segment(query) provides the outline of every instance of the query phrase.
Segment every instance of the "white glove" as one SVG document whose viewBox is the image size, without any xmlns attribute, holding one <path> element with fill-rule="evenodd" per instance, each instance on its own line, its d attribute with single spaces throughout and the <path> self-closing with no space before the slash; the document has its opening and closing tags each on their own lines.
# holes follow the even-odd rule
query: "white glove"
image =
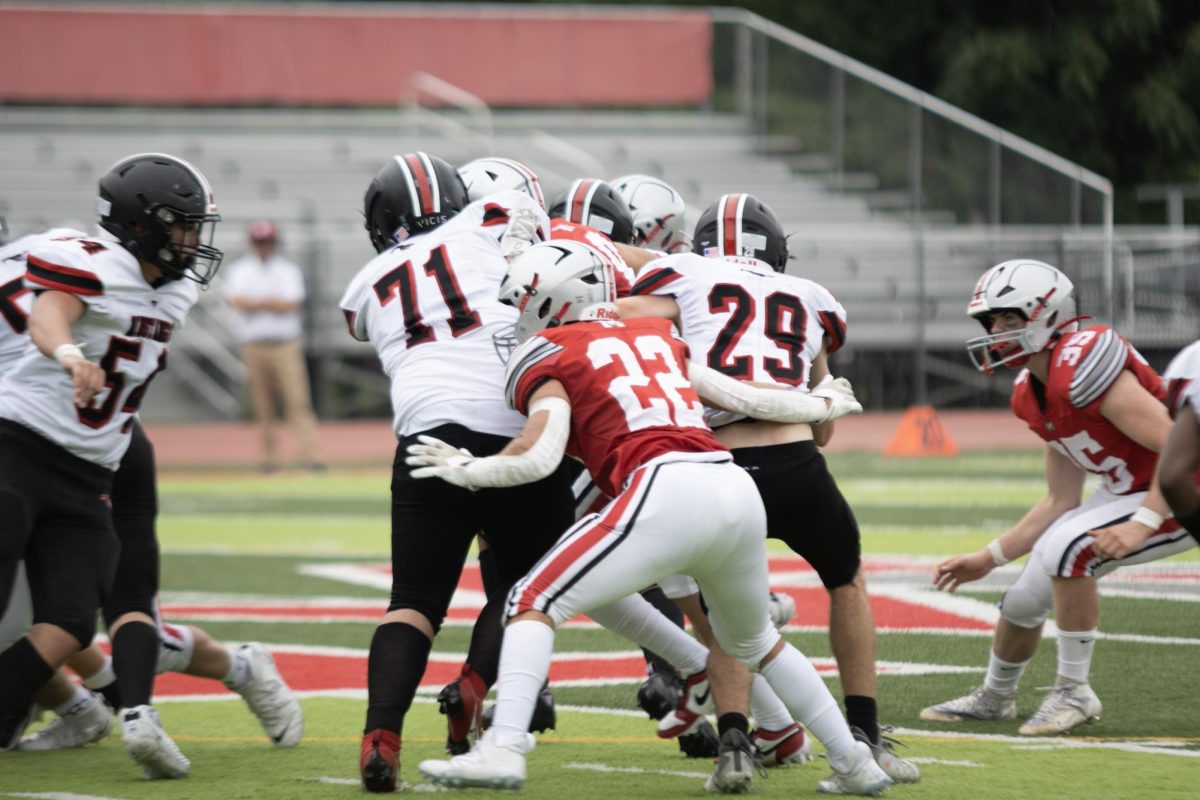
<svg viewBox="0 0 1200 800">
<path fill-rule="evenodd" d="M 796 607 L 794 599 L 786 593 L 778 593 L 771 591 L 769 595 L 768 609 L 772 623 L 776 629 L 781 629 L 790 622 L 796 612 Z"/>
<path fill-rule="evenodd" d="M 829 400 L 829 407 L 825 417 L 821 419 L 820 423 L 828 422 L 852 413 L 862 413 L 863 409 L 855 397 L 850 382 L 844 378 L 834 378 L 830 375 L 826 375 L 818 385 L 810 391 L 811 396 Z"/>
<path fill-rule="evenodd" d="M 476 461 L 475 457 L 465 449 L 457 448 L 431 436 L 421 435 L 417 437 L 422 444 L 414 444 L 407 447 L 408 456 L 405 461 L 407 465 L 419 468 L 410 471 L 412 477 L 420 479 L 434 477 L 441 478 L 450 483 L 473 491 L 477 488 L 471 480 L 468 470 L 469 465 Z"/>
</svg>

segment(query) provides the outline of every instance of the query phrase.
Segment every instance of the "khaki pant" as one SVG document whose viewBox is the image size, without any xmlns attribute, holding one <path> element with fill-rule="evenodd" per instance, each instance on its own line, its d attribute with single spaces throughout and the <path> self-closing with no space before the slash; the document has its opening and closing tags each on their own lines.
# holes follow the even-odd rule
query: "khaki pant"
<svg viewBox="0 0 1200 800">
<path fill-rule="evenodd" d="M 284 417 L 291 426 L 298 445 L 301 459 L 309 465 L 319 462 L 316 447 L 316 420 L 311 406 L 308 376 L 300 341 L 276 343 L 243 343 L 242 353 L 247 372 L 249 392 L 255 419 L 261 427 L 265 465 L 272 466 L 278 464 L 277 441 L 274 426 L 276 397 L 282 400 Z"/>
</svg>

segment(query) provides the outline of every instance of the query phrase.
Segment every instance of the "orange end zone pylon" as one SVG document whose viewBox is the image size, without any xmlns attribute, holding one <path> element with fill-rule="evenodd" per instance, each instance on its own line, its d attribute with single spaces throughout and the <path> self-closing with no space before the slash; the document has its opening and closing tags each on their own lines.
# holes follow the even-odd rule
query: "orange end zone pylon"
<svg viewBox="0 0 1200 800">
<path fill-rule="evenodd" d="M 914 457 L 933 456 L 953 456 L 959 454 L 959 447 L 943 427 L 933 407 L 929 406 L 911 406 L 905 413 L 896 432 L 883 451 L 888 456 Z"/>
</svg>

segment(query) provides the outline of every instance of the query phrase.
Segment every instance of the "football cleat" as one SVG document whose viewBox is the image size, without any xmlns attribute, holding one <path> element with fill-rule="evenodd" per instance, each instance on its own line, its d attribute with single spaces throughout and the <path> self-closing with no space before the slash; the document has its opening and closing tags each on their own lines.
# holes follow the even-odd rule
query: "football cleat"
<svg viewBox="0 0 1200 800">
<path fill-rule="evenodd" d="M 851 725 L 850 729 L 855 739 L 865 744 L 870 748 L 876 764 L 896 783 L 917 783 L 921 776 L 920 769 L 914 764 L 902 758 L 894 752 L 893 746 L 899 743 L 895 739 L 881 735 L 878 743 L 873 743 L 865 733 L 857 727 Z M 890 731 L 890 728 L 884 728 L 883 731 Z"/>
<path fill-rule="evenodd" d="M 677 737 L 679 749 L 687 758 L 712 759 L 717 757 L 720 743 L 715 730 L 710 722 L 702 716 L 700 722 L 690 733 L 683 734 Z"/>
<path fill-rule="evenodd" d="M 807 763 L 813 759 L 811 742 L 801 724 L 795 723 L 791 726 L 778 731 L 772 731 L 760 728 L 755 730 L 750 738 L 754 747 L 756 760 L 764 767 L 768 767 Z"/>
<path fill-rule="evenodd" d="M 1070 683 L 1054 686 L 1035 714 L 1019 727 L 1018 733 L 1025 735 L 1063 734 L 1082 724 L 1099 720 L 1102 709 L 1101 703 L 1098 697 L 1087 683 Z"/>
<path fill-rule="evenodd" d="M 694 731 L 704 719 L 704 715 L 713 711 L 710 688 L 706 671 L 702 671 L 690 676 L 685 680 L 683 690 L 674 709 L 662 718 L 657 724 L 657 735 L 661 738 L 674 738 Z"/>
<path fill-rule="evenodd" d="M 82 701 L 67 711 L 64 715 L 56 717 L 50 724 L 21 741 L 17 749 L 25 751 L 48 751 L 79 747 L 99 741 L 108 736 L 112 726 L 112 712 L 105 702 L 98 696 L 89 694 L 88 701 Z"/>
<path fill-rule="evenodd" d="M 851 764 L 845 772 L 835 769 L 827 779 L 818 782 L 817 792 L 827 794 L 873 796 L 877 796 L 893 784 L 892 780 L 875 761 L 869 747 L 861 742 L 856 742 L 850 756 Z"/>
<path fill-rule="evenodd" d="M 740 794 L 749 791 L 756 771 L 765 775 L 765 769 L 755 760 L 755 750 L 744 732 L 731 728 L 721 738 L 716 764 L 713 774 L 708 778 L 705 788 L 710 793 Z"/>
<path fill-rule="evenodd" d="M 768 606 L 771 621 L 776 629 L 781 629 L 790 622 L 796 612 L 795 600 L 791 595 L 781 592 L 770 592 Z"/>
<path fill-rule="evenodd" d="M 303 711 L 297 698 L 282 679 L 267 648 L 259 643 L 243 644 L 238 650 L 250 663 L 251 677 L 246 685 L 236 690 L 259 721 L 264 731 L 275 745 L 281 747 L 292 747 L 298 744 L 303 734 Z"/>
<path fill-rule="evenodd" d="M 482 703 L 487 690 L 482 685 L 482 680 L 473 675 L 457 678 L 441 690 L 437 697 L 439 712 L 447 717 L 447 729 L 446 752 L 451 755 L 460 755 L 466 753 L 481 734 L 482 722 Z"/>
<path fill-rule="evenodd" d="M 190 763 L 163 729 L 155 710 L 150 705 L 141 705 L 124 711 L 121 718 L 122 738 L 127 753 L 140 768 L 144 777 L 149 780 L 183 778 L 189 774 Z"/>
<path fill-rule="evenodd" d="M 539 733 L 555 729 L 557 721 L 554 696 L 547 682 L 539 693 L 530 722 L 528 730 L 531 733 Z M 484 710 L 482 717 L 482 727 L 485 731 L 491 727 L 494 716 L 495 706 L 491 705 Z"/>
<path fill-rule="evenodd" d="M 682 681 L 672 673 L 652 669 L 649 676 L 640 686 L 637 693 L 637 703 L 652 719 L 661 720 L 677 706 L 682 692 Z"/>
<path fill-rule="evenodd" d="M 535 747 L 534 737 L 527 732 L 501 745 L 496 740 L 495 732 L 491 731 L 480 739 L 468 753 L 445 760 L 429 760 L 421 762 L 418 767 L 422 775 L 436 784 L 455 788 L 466 787 L 480 787 L 517 790 L 523 788 L 526 772 L 525 755 Z"/>
<path fill-rule="evenodd" d="M 366 791 L 379 793 L 396 791 L 399 772 L 399 753 L 402 745 L 398 733 L 378 728 L 365 734 L 361 742 L 359 767 L 362 784 Z"/>
<path fill-rule="evenodd" d="M 967 720 L 978 720 L 987 721 L 1015 719 L 1016 714 L 1015 695 L 1002 695 L 994 692 L 983 686 L 979 686 L 967 695 L 925 708 L 919 714 L 920 720 L 931 721 L 956 722 Z"/>
</svg>

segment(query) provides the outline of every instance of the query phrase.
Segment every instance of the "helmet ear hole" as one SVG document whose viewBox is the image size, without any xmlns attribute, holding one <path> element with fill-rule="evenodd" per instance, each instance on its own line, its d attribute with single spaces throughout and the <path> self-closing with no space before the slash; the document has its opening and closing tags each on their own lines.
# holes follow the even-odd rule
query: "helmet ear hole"
<svg viewBox="0 0 1200 800">
<path fill-rule="evenodd" d="M 539 319 L 545 319 L 550 313 L 553 298 L 547 297 L 538 308 L 537 315 Z"/>
</svg>

